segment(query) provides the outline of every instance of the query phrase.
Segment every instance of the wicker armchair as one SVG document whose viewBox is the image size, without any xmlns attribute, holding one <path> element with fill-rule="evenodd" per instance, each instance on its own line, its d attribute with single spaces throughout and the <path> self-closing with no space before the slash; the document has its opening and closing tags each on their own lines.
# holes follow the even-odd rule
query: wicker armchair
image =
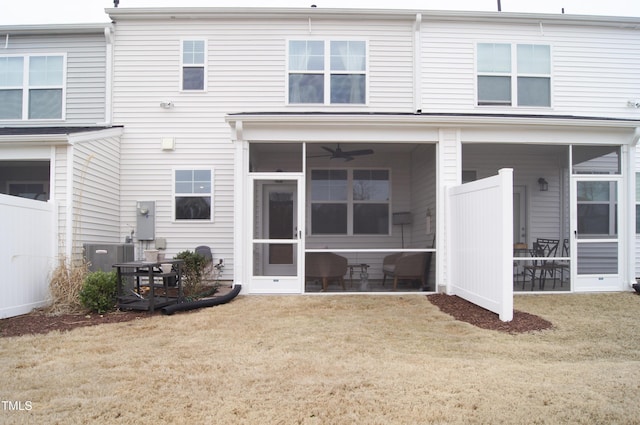
<svg viewBox="0 0 640 425">
<path fill-rule="evenodd" d="M 306 253 L 305 272 L 306 280 L 313 279 L 318 279 L 322 281 L 322 290 L 326 292 L 329 281 L 336 280 L 342 285 L 343 290 L 345 289 L 344 276 L 347 271 L 347 259 L 334 253 L 323 252 L 323 253 Z"/>
<path fill-rule="evenodd" d="M 397 290 L 397 284 L 399 280 L 420 280 L 422 287 L 426 287 L 426 282 L 425 269 L 427 257 L 426 253 L 419 252 L 415 253 L 396 253 L 386 256 L 383 260 L 383 286 L 388 275 L 394 277 L 393 284 L 393 290 Z"/>
</svg>

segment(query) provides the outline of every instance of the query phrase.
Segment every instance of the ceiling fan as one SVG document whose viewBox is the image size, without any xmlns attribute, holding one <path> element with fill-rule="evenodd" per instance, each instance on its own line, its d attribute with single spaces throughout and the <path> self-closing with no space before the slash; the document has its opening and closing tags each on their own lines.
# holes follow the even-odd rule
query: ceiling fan
<svg viewBox="0 0 640 425">
<path fill-rule="evenodd" d="M 310 156 L 310 158 L 317 157 L 327 157 L 330 159 L 343 159 L 346 161 L 352 161 L 355 156 L 369 155 L 375 152 L 371 149 L 367 149 L 347 151 L 343 151 L 338 143 L 337 146 L 334 150 L 328 147 L 322 146 L 322 150 L 323 149 L 329 153 L 327 154 L 314 156 Z"/>
</svg>

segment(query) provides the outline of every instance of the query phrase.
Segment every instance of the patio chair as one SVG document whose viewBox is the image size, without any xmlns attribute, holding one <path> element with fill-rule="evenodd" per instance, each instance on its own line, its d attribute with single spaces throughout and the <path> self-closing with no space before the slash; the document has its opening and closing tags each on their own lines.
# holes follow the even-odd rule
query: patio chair
<svg viewBox="0 0 640 425">
<path fill-rule="evenodd" d="M 530 249 L 530 255 L 537 258 L 530 264 L 524 265 L 524 275 L 529 275 L 532 286 L 531 290 L 535 289 L 534 288 L 537 274 L 538 285 L 540 290 L 544 290 L 547 277 L 554 279 L 554 288 L 555 286 L 555 273 L 557 269 L 557 262 L 551 258 L 556 257 L 559 241 L 558 239 L 553 239 L 539 238 L 534 242 L 532 251 Z M 524 278 L 523 280 L 523 290 L 524 288 Z"/>
<path fill-rule="evenodd" d="M 203 280 L 207 281 L 210 280 L 214 280 L 214 268 L 213 261 L 212 252 L 209 246 L 202 245 L 195 248 L 195 253 L 201 255 L 205 258 L 206 262 L 205 267 L 203 271 Z"/>
<path fill-rule="evenodd" d="M 422 288 L 426 287 L 426 280 L 425 273 L 427 256 L 426 253 L 417 252 L 415 253 L 396 253 L 386 256 L 383 260 L 383 287 L 387 276 L 391 276 L 394 278 L 393 283 L 393 289 L 395 292 L 399 280 L 420 280 Z"/>
<path fill-rule="evenodd" d="M 346 289 L 344 279 L 348 267 L 346 258 L 336 254 L 327 252 L 320 253 L 307 253 L 305 264 L 305 280 L 316 279 L 322 280 L 322 290 L 326 291 L 330 281 L 338 281 L 344 290 Z"/>
</svg>

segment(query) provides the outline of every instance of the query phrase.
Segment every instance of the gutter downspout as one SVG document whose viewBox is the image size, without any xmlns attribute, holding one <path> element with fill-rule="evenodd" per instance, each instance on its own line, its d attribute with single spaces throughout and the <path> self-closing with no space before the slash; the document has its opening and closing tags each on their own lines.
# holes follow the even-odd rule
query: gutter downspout
<svg viewBox="0 0 640 425">
<path fill-rule="evenodd" d="M 419 115 L 422 111 L 422 96 L 421 73 L 421 32 L 422 14 L 417 12 L 414 27 L 414 35 L 413 39 L 414 47 L 413 61 L 414 59 L 413 74 L 414 98 L 413 112 Z"/>
<path fill-rule="evenodd" d="M 71 265 L 73 250 L 73 231 L 74 201 L 74 182 L 73 180 L 75 164 L 74 157 L 74 144 L 69 144 L 66 150 L 67 157 L 66 160 L 66 190 L 65 209 L 66 213 L 65 222 L 65 244 L 64 251 L 66 260 L 68 265 Z"/>
<path fill-rule="evenodd" d="M 113 33 L 110 27 L 105 27 L 104 32 L 106 45 L 105 56 L 106 54 L 105 63 L 106 68 L 105 71 L 105 106 L 104 117 L 105 125 L 109 127 L 112 123 L 112 90 L 113 68 Z"/>
<path fill-rule="evenodd" d="M 635 279 L 636 275 L 635 266 L 637 253 L 635 248 L 636 242 L 638 238 L 637 233 L 639 229 L 636 229 L 636 202 L 640 201 L 636 199 L 636 173 L 640 173 L 636 168 L 636 158 L 637 146 L 640 139 L 640 127 L 636 127 L 633 137 L 627 148 L 628 156 L 627 167 L 629 171 L 627 181 L 627 199 L 629 200 L 627 210 L 627 234 L 632 236 L 627 238 L 626 245 L 627 270 L 626 273 L 628 277 L 628 287 L 632 289 L 632 285 L 636 283 Z"/>
</svg>

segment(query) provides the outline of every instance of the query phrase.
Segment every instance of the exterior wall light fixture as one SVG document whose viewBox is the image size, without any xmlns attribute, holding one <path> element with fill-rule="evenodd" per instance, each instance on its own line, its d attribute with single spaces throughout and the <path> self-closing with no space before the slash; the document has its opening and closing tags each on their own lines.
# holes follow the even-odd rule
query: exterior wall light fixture
<svg viewBox="0 0 640 425">
<path fill-rule="evenodd" d="M 548 182 L 542 177 L 540 177 L 537 182 L 538 182 L 540 190 L 541 191 L 548 191 Z"/>
</svg>

